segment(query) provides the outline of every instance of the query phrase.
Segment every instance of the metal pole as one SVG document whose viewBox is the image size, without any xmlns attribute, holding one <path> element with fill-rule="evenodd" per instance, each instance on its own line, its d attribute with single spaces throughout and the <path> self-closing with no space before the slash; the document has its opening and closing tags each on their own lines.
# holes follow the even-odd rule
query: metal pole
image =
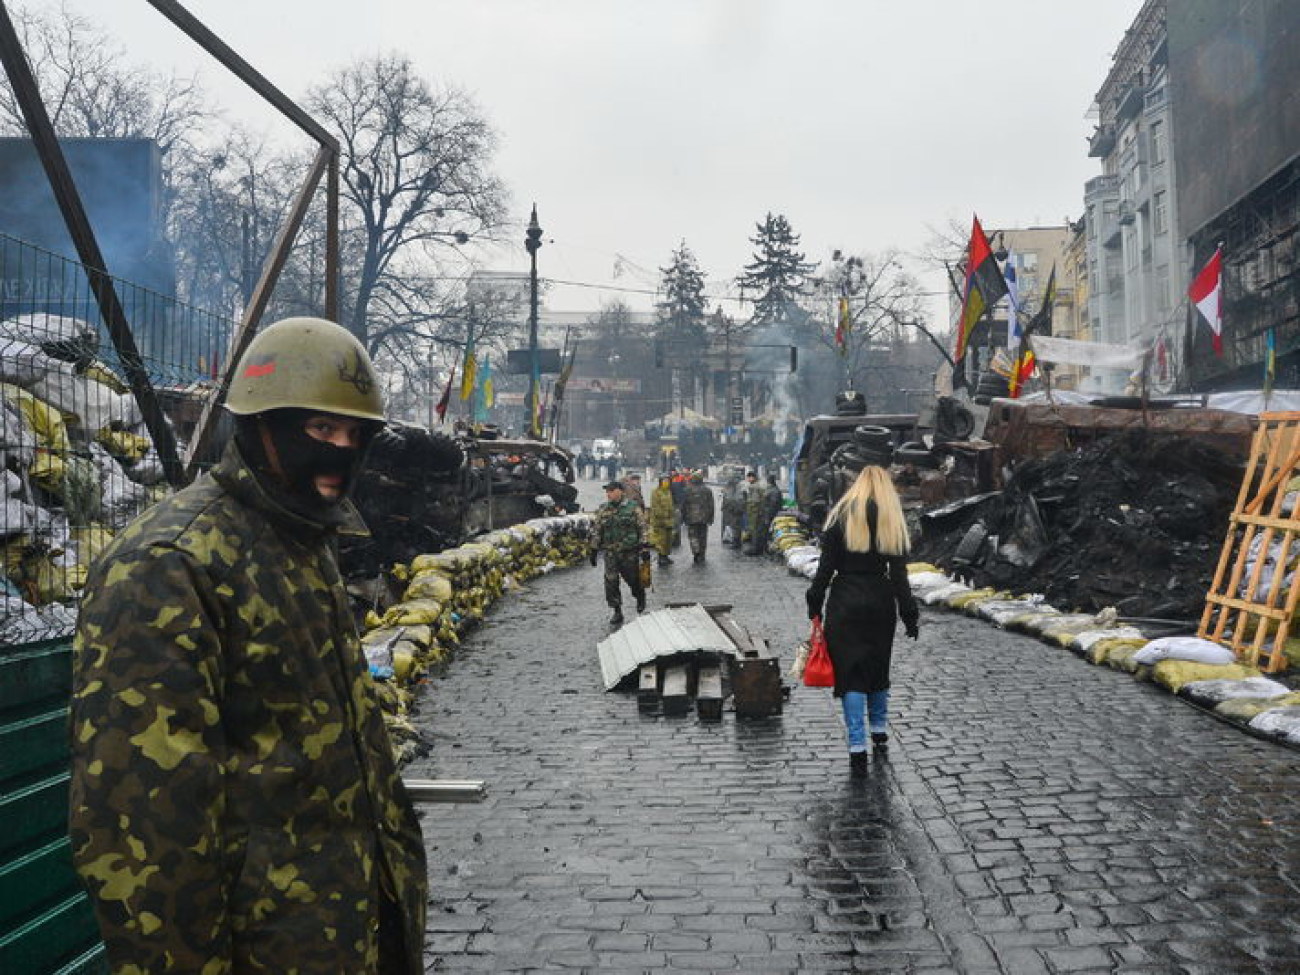
<svg viewBox="0 0 1300 975">
<path fill-rule="evenodd" d="M 529 435 L 536 439 L 541 439 L 542 435 L 539 398 L 540 394 L 540 371 L 538 341 L 538 298 L 537 253 L 541 245 L 542 230 L 538 224 L 537 209 L 534 203 L 526 235 L 525 247 L 530 256 L 530 304 L 529 327 L 530 379 L 527 401 Z"/>
</svg>

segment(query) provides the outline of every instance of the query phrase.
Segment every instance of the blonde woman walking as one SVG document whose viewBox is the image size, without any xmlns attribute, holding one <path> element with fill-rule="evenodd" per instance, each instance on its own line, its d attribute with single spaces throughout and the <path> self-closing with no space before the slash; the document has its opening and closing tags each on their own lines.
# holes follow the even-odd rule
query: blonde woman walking
<svg viewBox="0 0 1300 975">
<path fill-rule="evenodd" d="M 834 696 L 841 698 L 853 775 L 863 775 L 867 769 L 867 731 L 877 752 L 884 753 L 888 744 L 887 723 L 892 645 L 897 621 L 901 617 L 908 637 L 917 639 L 919 612 L 908 583 L 906 564 L 909 541 L 900 500 L 886 469 L 868 465 L 830 511 L 823 531 L 820 564 L 807 594 L 809 619 L 823 615 L 826 640 L 835 671 Z"/>
</svg>

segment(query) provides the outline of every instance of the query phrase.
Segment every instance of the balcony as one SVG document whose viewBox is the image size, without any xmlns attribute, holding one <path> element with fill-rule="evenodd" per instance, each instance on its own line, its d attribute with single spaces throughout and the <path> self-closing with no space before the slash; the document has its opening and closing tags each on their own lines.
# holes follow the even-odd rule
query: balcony
<svg viewBox="0 0 1300 975">
<path fill-rule="evenodd" d="M 1113 126 L 1098 126 L 1093 133 L 1089 140 L 1089 157 L 1099 158 L 1107 156 L 1113 149 L 1116 143 L 1117 133 Z"/>
<path fill-rule="evenodd" d="M 1132 200 L 1121 200 L 1118 207 L 1117 216 L 1118 223 L 1123 226 L 1127 226 L 1133 224 L 1136 218 L 1136 212 Z"/>
</svg>

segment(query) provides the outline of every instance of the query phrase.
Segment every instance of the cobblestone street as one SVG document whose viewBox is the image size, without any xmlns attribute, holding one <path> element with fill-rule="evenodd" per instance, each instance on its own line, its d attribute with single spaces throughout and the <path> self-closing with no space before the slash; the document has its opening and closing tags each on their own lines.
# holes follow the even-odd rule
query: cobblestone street
<svg viewBox="0 0 1300 975">
<path fill-rule="evenodd" d="M 595 645 L 608 631 L 599 570 L 584 568 L 548 575 L 502 601 L 423 694 L 419 719 L 433 743 L 432 755 L 406 770 L 413 777 L 484 779 L 489 793 L 483 803 L 424 807 L 433 895 L 427 949 L 429 971 L 746 972 L 1280 972 L 1300 969 L 1297 754 L 1230 728 L 1157 689 L 1049 646 L 963 616 L 924 611 L 919 643 L 896 642 L 889 759 L 875 760 L 866 780 L 850 780 L 837 705 L 828 691 L 796 687 L 780 719 L 717 723 L 639 714 L 633 695 L 603 691 Z M 680 600 L 733 604 L 735 618 L 772 643 L 786 665 L 805 628 L 804 583 L 777 564 L 720 548 L 715 531 L 707 564 L 691 566 L 688 554 L 657 574 L 649 610 Z"/>
</svg>

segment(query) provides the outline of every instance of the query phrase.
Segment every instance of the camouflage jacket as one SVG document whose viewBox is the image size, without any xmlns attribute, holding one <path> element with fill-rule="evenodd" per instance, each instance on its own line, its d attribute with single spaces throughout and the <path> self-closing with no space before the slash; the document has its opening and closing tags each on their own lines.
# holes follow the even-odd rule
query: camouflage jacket
<svg viewBox="0 0 1300 975">
<path fill-rule="evenodd" d="M 620 502 L 606 502 L 596 511 L 595 526 L 595 548 L 617 553 L 633 551 L 643 546 L 646 541 L 646 522 L 644 512 L 635 501 L 626 498 Z"/>
<path fill-rule="evenodd" d="M 671 530 L 674 524 L 675 516 L 675 509 L 673 496 L 670 488 L 666 486 L 659 486 L 652 492 L 649 519 L 650 526 L 659 531 Z"/>
<path fill-rule="evenodd" d="M 682 506 L 684 522 L 688 524 L 702 524 L 709 525 L 713 523 L 715 515 L 715 504 L 712 490 L 702 483 L 690 483 L 685 489 Z"/>
<path fill-rule="evenodd" d="M 428 882 L 419 824 L 402 786 L 333 555 L 334 534 L 364 528 L 351 505 L 340 505 L 335 524 L 325 525 L 289 512 L 268 496 L 231 445 L 214 473 L 152 508 L 125 530 L 92 568 L 74 642 L 70 832 L 75 867 L 88 889 L 114 973 L 378 972 L 380 905 L 387 902 L 402 924 L 406 949 L 384 971 L 420 973 Z"/>
</svg>

